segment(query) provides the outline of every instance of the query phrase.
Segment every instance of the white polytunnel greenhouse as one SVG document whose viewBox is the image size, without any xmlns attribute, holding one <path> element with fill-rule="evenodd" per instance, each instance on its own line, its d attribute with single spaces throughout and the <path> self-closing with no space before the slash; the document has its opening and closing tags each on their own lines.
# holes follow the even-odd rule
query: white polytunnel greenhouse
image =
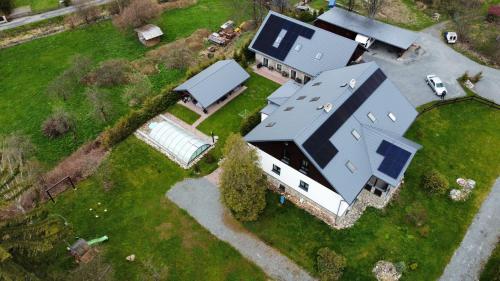
<svg viewBox="0 0 500 281">
<path fill-rule="evenodd" d="M 190 164 L 207 150 L 211 145 L 170 121 L 163 117 L 163 120 L 159 122 L 153 122 L 148 125 L 149 129 L 149 133 L 140 132 L 140 134 L 148 139 L 151 144 L 164 151 L 175 161 L 185 168 L 190 166 Z"/>
</svg>

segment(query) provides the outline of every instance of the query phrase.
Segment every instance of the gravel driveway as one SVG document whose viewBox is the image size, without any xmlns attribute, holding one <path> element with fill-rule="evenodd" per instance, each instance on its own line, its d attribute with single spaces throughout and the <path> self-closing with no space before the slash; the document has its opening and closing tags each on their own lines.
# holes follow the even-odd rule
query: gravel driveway
<svg viewBox="0 0 500 281">
<path fill-rule="evenodd" d="M 314 280 L 308 273 L 299 267 L 289 259 L 276 250 L 268 246 L 241 226 L 238 222 L 234 220 L 220 202 L 220 195 L 218 187 L 205 178 L 199 179 L 187 179 L 178 183 L 167 192 L 166 196 L 181 208 L 184 209 L 204 227 L 214 235 L 220 239 L 229 243 L 248 259 L 252 261 L 264 271 L 269 276 L 274 279 L 279 280 L 301 281 Z"/>
<path fill-rule="evenodd" d="M 493 100 L 497 103 L 500 103 L 500 70 L 481 65 L 458 53 L 441 41 L 440 36 L 440 31 L 443 24 L 438 24 L 420 32 L 416 43 L 422 47 L 418 55 L 410 54 L 405 55 L 403 59 L 396 60 L 396 55 L 387 51 L 386 47 L 381 47 L 377 45 L 369 52 L 365 53 L 364 57 L 366 61 L 376 61 L 382 69 L 414 106 L 418 106 L 439 99 L 425 82 L 425 75 L 433 73 L 440 77 L 444 82 L 448 90 L 447 99 L 466 95 L 456 80 L 459 77 L 466 71 L 473 75 L 480 71 L 483 71 L 483 79 L 477 84 L 475 89 L 478 94 L 486 98 Z"/>
<path fill-rule="evenodd" d="M 460 246 L 455 252 L 439 281 L 469 281 L 478 280 L 482 268 L 487 261 L 496 245 L 500 236 L 500 177 L 496 181 L 490 193 L 483 203 L 479 211 L 476 215 L 465 236 Z"/>
</svg>

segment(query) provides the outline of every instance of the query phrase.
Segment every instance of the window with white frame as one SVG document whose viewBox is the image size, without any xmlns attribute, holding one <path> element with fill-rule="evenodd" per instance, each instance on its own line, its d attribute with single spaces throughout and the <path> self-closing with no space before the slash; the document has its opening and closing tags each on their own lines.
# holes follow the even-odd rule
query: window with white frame
<svg viewBox="0 0 500 281">
<path fill-rule="evenodd" d="M 281 169 L 280 167 L 274 164 L 273 163 L 272 172 L 273 172 L 278 175 L 280 175 Z"/>
<path fill-rule="evenodd" d="M 388 116 L 393 122 L 396 122 L 396 117 L 394 113 L 390 112 L 389 111 Z"/>
<path fill-rule="evenodd" d="M 376 120 L 376 118 L 372 112 L 369 112 L 367 115 L 368 118 L 374 123 Z"/>
<path fill-rule="evenodd" d="M 305 191 L 307 192 L 309 187 L 309 186 L 310 185 L 305 182 L 301 180 L 300 180 L 299 184 L 299 188 L 300 188 Z"/>
<path fill-rule="evenodd" d="M 281 64 L 277 64 L 276 67 L 277 70 L 281 71 L 282 69 L 282 65 Z"/>
</svg>

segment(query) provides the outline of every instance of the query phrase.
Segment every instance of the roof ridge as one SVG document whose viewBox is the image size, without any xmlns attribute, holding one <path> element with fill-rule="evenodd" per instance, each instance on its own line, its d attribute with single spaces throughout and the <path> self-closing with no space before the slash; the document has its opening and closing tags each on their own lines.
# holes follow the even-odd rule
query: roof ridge
<svg viewBox="0 0 500 281">
<path fill-rule="evenodd" d="M 191 79 L 202 73 L 204 71 L 211 67 L 212 67 L 218 63 L 225 62 L 226 62 L 224 65 L 220 66 L 220 68 L 218 70 L 211 73 L 202 79 L 201 79 L 192 85 L 191 87 L 187 88 L 188 89 L 194 88 L 196 86 L 207 79 L 212 76 L 218 72 L 223 68 L 227 66 L 233 60 L 229 59 L 227 60 L 220 60 L 216 62 L 208 67 L 204 69 L 200 72 L 194 76 L 189 79 Z"/>
</svg>

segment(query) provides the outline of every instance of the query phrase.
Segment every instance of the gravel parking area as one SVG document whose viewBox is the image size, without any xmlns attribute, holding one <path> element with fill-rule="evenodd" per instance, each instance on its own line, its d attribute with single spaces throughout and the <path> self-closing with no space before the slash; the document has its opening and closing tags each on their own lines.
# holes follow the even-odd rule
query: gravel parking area
<svg viewBox="0 0 500 281">
<path fill-rule="evenodd" d="M 364 58 L 367 61 L 375 61 L 415 107 L 439 99 L 425 82 L 426 75 L 431 74 L 435 74 L 441 78 L 448 90 L 447 98 L 452 98 L 466 95 L 456 80 L 466 71 L 473 75 L 480 71 L 483 71 L 483 79 L 476 85 L 475 89 L 478 94 L 495 102 L 500 103 L 500 70 L 481 65 L 462 55 L 446 45 L 440 38 L 441 23 L 419 33 L 419 37 L 416 43 L 421 46 L 418 54 L 414 53 L 408 53 L 398 60 L 395 53 L 388 52 L 387 48 L 376 43 L 370 52 L 365 53 Z"/>
<path fill-rule="evenodd" d="M 199 179 L 187 179 L 178 183 L 167 192 L 166 196 L 177 205 L 181 208 L 185 210 L 203 226 L 218 238 L 229 243 L 248 259 L 254 262 L 257 266 L 261 267 L 266 274 L 275 280 L 292 281 L 300 281 L 315 280 L 308 273 L 299 267 L 289 259 L 276 250 L 269 246 L 247 231 L 236 221 L 232 217 L 220 202 L 220 193 L 218 187 L 207 179 L 203 178 Z"/>
</svg>

